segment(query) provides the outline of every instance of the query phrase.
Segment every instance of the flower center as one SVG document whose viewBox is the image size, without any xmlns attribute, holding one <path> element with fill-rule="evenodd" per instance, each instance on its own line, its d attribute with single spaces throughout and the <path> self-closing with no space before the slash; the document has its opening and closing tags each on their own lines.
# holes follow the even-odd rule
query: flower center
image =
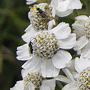
<svg viewBox="0 0 90 90">
<path fill-rule="evenodd" d="M 90 18 L 89 18 L 84 25 L 85 29 L 84 31 L 87 38 L 90 40 Z"/>
<path fill-rule="evenodd" d="M 29 17 L 30 21 L 33 26 L 34 27 L 38 30 L 41 30 L 48 29 L 48 22 L 53 19 L 52 12 L 52 6 L 46 3 L 41 3 L 37 5 L 34 5 L 34 7 L 30 7 L 31 9 L 29 13 Z"/>
<path fill-rule="evenodd" d="M 29 74 L 29 72 L 25 78 L 24 76 L 24 90 L 28 90 L 28 85 L 30 81 L 35 87 L 35 88 L 39 88 L 41 85 L 42 81 L 42 77 L 40 73 L 33 73 Z"/>
<path fill-rule="evenodd" d="M 90 90 L 90 67 L 87 68 L 81 72 L 78 79 L 77 78 L 79 89 L 80 90 Z"/>
<path fill-rule="evenodd" d="M 33 50 L 33 54 L 34 54 L 41 58 L 47 58 L 48 59 L 52 57 L 59 49 L 57 44 L 57 40 L 55 38 L 54 34 L 52 33 L 49 34 L 48 32 L 42 32 L 37 35 L 36 36 L 32 43 Z"/>
</svg>

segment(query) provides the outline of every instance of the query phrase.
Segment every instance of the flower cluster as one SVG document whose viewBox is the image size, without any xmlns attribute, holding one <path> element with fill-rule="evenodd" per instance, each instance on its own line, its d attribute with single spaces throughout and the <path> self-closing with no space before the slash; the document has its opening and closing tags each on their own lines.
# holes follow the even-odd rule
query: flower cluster
<svg viewBox="0 0 90 90">
<path fill-rule="evenodd" d="M 69 24 L 70 23 L 62 22 L 57 22 L 56 20 L 57 16 L 59 18 L 65 17 L 71 14 L 71 12 L 72 14 L 74 9 L 81 9 L 82 7 L 82 3 L 78 0 L 52 0 L 48 3 L 47 4 L 47 0 L 27 0 L 26 4 L 34 4 L 33 7 L 29 6 L 30 10 L 28 14 L 28 17 L 30 21 L 30 25 L 25 29 L 25 34 L 21 36 L 25 44 L 21 46 L 17 47 L 17 52 L 16 50 L 17 55 L 17 59 L 22 61 L 26 61 L 22 66 L 22 70 L 21 72 L 22 76 L 22 80 L 17 82 L 13 88 L 10 88 L 10 90 L 36 90 L 34 89 L 43 90 L 55 90 L 56 84 L 56 82 L 63 82 L 67 83 L 66 85 L 62 87 L 62 90 L 90 90 L 90 16 L 82 15 L 75 17 L 76 21 L 72 24 L 72 29 Z M 72 53 L 70 53 L 70 50 L 74 50 L 72 51 L 76 53 L 76 55 L 74 59 Z"/>
</svg>

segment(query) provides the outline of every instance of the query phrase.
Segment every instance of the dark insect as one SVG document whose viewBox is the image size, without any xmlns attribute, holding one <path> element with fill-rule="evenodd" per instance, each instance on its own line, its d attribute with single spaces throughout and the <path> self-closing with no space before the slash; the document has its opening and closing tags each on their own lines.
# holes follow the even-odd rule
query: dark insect
<svg viewBox="0 0 90 90">
<path fill-rule="evenodd" d="M 44 19 L 46 16 L 46 15 L 44 11 L 39 8 L 37 8 L 38 13 L 40 13 L 40 14 Z"/>
<path fill-rule="evenodd" d="M 33 48 L 31 40 L 29 44 L 30 49 L 30 53 L 33 54 Z"/>
</svg>

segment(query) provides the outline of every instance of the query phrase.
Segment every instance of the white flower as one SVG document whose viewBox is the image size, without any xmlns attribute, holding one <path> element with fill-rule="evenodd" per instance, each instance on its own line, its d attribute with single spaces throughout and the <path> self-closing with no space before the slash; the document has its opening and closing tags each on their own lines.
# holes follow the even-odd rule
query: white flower
<svg viewBox="0 0 90 90">
<path fill-rule="evenodd" d="M 40 31 L 34 34 L 35 33 L 29 33 L 32 31 L 27 31 L 25 35 L 21 37 L 23 37 L 23 38 L 27 43 L 23 45 L 18 47 L 17 50 L 17 56 L 18 54 L 17 59 L 20 60 L 28 60 L 22 67 L 29 70 L 30 71 L 35 71 L 36 69 L 36 71 L 41 68 L 41 72 L 43 77 L 52 77 L 57 76 L 61 68 L 64 68 L 66 65 L 71 59 L 72 58 L 69 52 L 62 50 L 63 49 L 70 49 L 75 45 L 76 39 L 76 35 L 74 34 L 70 34 L 71 30 L 69 26 L 69 24 L 61 23 L 59 25 L 54 28 L 50 30 L 42 31 Z"/>
<path fill-rule="evenodd" d="M 86 58 L 90 58 L 90 17 L 84 16 L 86 15 L 83 15 L 76 17 L 76 21 L 75 22 L 72 26 L 74 30 L 75 34 L 76 32 L 77 38 L 78 39 L 74 49 L 79 52 L 77 53 L 80 54 L 84 57 Z"/>
<path fill-rule="evenodd" d="M 51 5 L 53 5 L 55 7 L 56 11 L 56 15 L 60 17 L 64 17 L 72 13 L 74 9 L 81 9 L 82 8 L 82 4 L 81 4 L 80 0 L 51 0 Z"/>
<path fill-rule="evenodd" d="M 63 82 L 68 83 L 68 84 L 64 86 L 62 90 L 90 90 L 90 60 L 89 59 L 85 59 L 82 57 L 81 56 L 79 60 L 79 58 L 75 58 L 75 63 L 74 61 L 75 69 L 77 72 L 72 72 L 72 73 L 67 69 L 63 69 L 63 70 L 67 77 L 60 75 L 56 77 L 56 80 L 62 81 Z"/>
<path fill-rule="evenodd" d="M 17 82 L 13 88 L 10 88 L 10 90 L 35 90 L 35 88 L 39 88 L 39 90 L 54 90 L 55 88 L 55 79 L 43 80 L 44 79 L 41 75 L 40 72 L 29 73 L 28 71 L 24 70 L 22 70 L 22 74 L 23 80 L 19 81 L 17 81 Z"/>
<path fill-rule="evenodd" d="M 49 26 L 50 26 L 54 26 L 52 25 L 53 24 L 49 25 L 50 23 L 54 22 L 55 25 L 54 16 L 55 18 L 55 11 L 53 7 L 49 4 L 45 3 L 41 3 L 39 4 L 34 4 L 34 5 L 32 8 L 30 5 L 29 9 L 30 7 L 30 12 L 28 13 L 28 17 L 30 20 L 30 22 L 34 28 L 38 30 L 42 30 L 49 29 Z M 52 28 L 53 27 L 51 27 L 51 28 Z M 51 21 L 52 21 L 52 22 L 51 22 Z"/>
</svg>

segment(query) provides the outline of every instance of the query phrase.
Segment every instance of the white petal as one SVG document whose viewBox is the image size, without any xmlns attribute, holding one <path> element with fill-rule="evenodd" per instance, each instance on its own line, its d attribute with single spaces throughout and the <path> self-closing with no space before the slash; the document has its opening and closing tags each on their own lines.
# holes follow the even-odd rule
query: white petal
<svg viewBox="0 0 90 90">
<path fill-rule="evenodd" d="M 71 80 L 64 76 L 60 75 L 59 74 L 56 78 L 55 76 L 55 80 L 56 80 L 67 83 L 71 83 Z"/>
<path fill-rule="evenodd" d="M 24 88 L 23 81 L 17 81 L 14 87 L 12 88 L 9 89 L 11 90 L 23 90 Z"/>
<path fill-rule="evenodd" d="M 60 11 L 56 10 L 56 15 L 60 17 L 65 17 L 72 13 L 74 11 L 71 9 L 69 9 L 63 12 L 58 12 Z"/>
<path fill-rule="evenodd" d="M 55 8 L 58 4 L 58 0 L 51 0 L 51 3 L 50 4 L 55 6 Z"/>
<path fill-rule="evenodd" d="M 41 60 L 37 57 L 33 57 L 32 59 L 26 62 L 22 65 L 22 69 L 23 68 L 27 70 L 30 72 L 34 72 L 38 71 L 41 67 Z"/>
<path fill-rule="evenodd" d="M 63 23 L 60 23 L 54 28 L 48 31 L 48 32 L 53 33 L 55 34 L 55 38 L 58 39 L 63 39 L 67 38 L 70 34 L 71 30 L 68 23 L 61 22 Z"/>
<path fill-rule="evenodd" d="M 46 86 L 47 85 L 42 85 L 40 89 L 41 90 L 51 90 L 50 87 Z"/>
<path fill-rule="evenodd" d="M 21 72 L 22 78 L 23 78 L 29 73 L 28 70 L 22 69 Z"/>
<path fill-rule="evenodd" d="M 41 90 L 51 90 L 50 87 L 46 86 L 47 85 L 42 85 L 40 89 Z"/>
<path fill-rule="evenodd" d="M 75 80 L 77 80 L 78 76 L 79 78 L 79 72 L 78 74 L 75 70 L 75 72 L 72 72 L 72 74 Z"/>
<path fill-rule="evenodd" d="M 66 0 L 62 1 L 64 0 L 59 0 L 58 5 L 56 8 L 56 10 L 58 10 L 60 12 L 66 11 L 67 10 L 69 6 L 70 0 Z"/>
<path fill-rule="evenodd" d="M 48 30 L 52 29 L 52 28 L 55 24 L 55 20 L 54 19 L 50 21 L 49 20 L 48 26 Z"/>
<path fill-rule="evenodd" d="M 77 87 L 77 82 L 72 82 L 72 83 L 65 85 L 62 90 L 79 90 L 78 85 Z"/>
<path fill-rule="evenodd" d="M 65 67 L 68 62 L 69 64 L 69 60 L 70 61 L 72 57 L 69 52 L 61 50 L 57 52 L 52 58 L 53 64 L 55 67 L 60 69 Z"/>
<path fill-rule="evenodd" d="M 70 0 L 69 8 L 67 9 L 81 9 L 82 8 L 82 4 L 81 4 L 80 0 Z"/>
<path fill-rule="evenodd" d="M 82 71 L 88 67 L 90 67 L 90 60 L 89 59 L 85 59 L 82 57 L 81 56 L 79 60 L 79 58 L 75 58 L 75 68 L 78 73 L 82 72 Z"/>
<path fill-rule="evenodd" d="M 32 4 L 36 2 L 38 0 L 26 0 L 26 4 Z"/>
<path fill-rule="evenodd" d="M 26 32 L 23 36 L 22 34 L 22 39 L 26 42 L 30 42 L 30 39 L 34 37 L 34 34 L 38 31 L 34 29 L 32 25 L 30 25 L 26 28 L 25 32 Z"/>
<path fill-rule="evenodd" d="M 83 48 L 89 41 L 86 37 L 87 36 L 82 36 L 82 37 L 78 39 L 74 48 L 75 50 L 79 50 Z"/>
<path fill-rule="evenodd" d="M 70 61 L 66 66 L 67 69 L 71 72 L 75 72 L 74 63 L 74 59 Z"/>
<path fill-rule="evenodd" d="M 28 90 L 35 90 L 35 87 L 30 81 L 27 86 L 28 88 Z"/>
<path fill-rule="evenodd" d="M 44 80 L 42 81 L 42 85 L 40 89 L 41 90 L 55 90 L 55 79 L 50 79 L 52 80 Z"/>
<path fill-rule="evenodd" d="M 77 38 L 81 38 L 80 37 L 85 35 L 84 29 L 84 25 L 83 25 L 81 21 L 81 23 L 76 21 L 73 25 L 72 23 L 72 28 L 74 29 L 74 33 L 76 33 L 77 37 Z"/>
<path fill-rule="evenodd" d="M 41 72 L 43 77 L 54 77 L 58 75 L 60 70 L 56 68 L 53 64 L 51 59 L 47 59 L 49 60 L 44 60 L 41 66 Z"/>
<path fill-rule="evenodd" d="M 70 34 L 70 36 L 68 38 L 64 39 L 58 41 L 58 46 L 63 49 L 70 49 L 74 47 L 76 42 L 76 34 Z"/>
<path fill-rule="evenodd" d="M 74 19 L 81 21 L 85 21 L 89 18 L 85 15 L 81 15 L 79 16 L 78 16 Z"/>
<path fill-rule="evenodd" d="M 71 73 L 68 69 L 64 68 L 63 70 L 67 77 L 73 82 L 75 81 L 72 74 Z"/>
<path fill-rule="evenodd" d="M 54 6 L 52 5 L 50 6 L 54 7 L 52 9 L 52 16 L 55 17 L 56 11 Z"/>
<path fill-rule="evenodd" d="M 17 52 L 16 50 L 17 57 L 15 57 L 19 60 L 23 60 L 23 61 L 31 59 L 33 57 L 30 56 L 28 44 L 24 44 L 24 45 L 17 47 Z"/>
<path fill-rule="evenodd" d="M 89 42 L 81 51 L 81 55 L 86 58 L 90 58 L 90 40 Z"/>
</svg>

